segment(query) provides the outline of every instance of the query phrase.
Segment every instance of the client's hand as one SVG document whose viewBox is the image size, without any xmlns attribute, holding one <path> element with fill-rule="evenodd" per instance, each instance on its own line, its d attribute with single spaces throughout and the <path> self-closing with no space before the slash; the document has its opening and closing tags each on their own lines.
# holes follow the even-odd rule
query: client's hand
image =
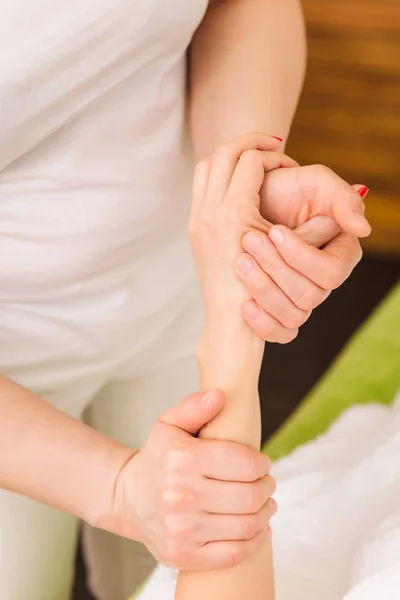
<svg viewBox="0 0 400 600">
<path fill-rule="evenodd" d="M 199 430 L 219 413 L 224 403 L 224 395 L 217 390 L 204 395 L 194 394 L 166 413 L 156 422 L 143 449 L 131 459 L 120 472 L 116 486 L 113 512 L 114 516 L 103 527 L 121 535 L 142 541 L 160 563 L 184 570 L 202 570 L 223 568 L 240 562 L 257 551 L 269 533 L 269 521 L 276 509 L 275 501 L 270 498 L 275 490 L 275 481 L 269 476 L 270 464 L 269 458 L 246 446 L 226 441 L 202 440 L 195 437 Z"/>
<path fill-rule="evenodd" d="M 265 341 L 285 343 L 295 338 L 301 325 L 308 319 L 312 310 L 327 298 L 331 290 L 341 285 L 361 258 L 362 253 L 358 238 L 369 234 L 370 227 L 363 214 L 364 206 L 362 199 L 368 189 L 363 186 L 351 186 L 326 167 L 319 165 L 301 167 L 294 161 L 277 152 L 280 145 L 279 140 L 261 133 L 251 133 L 219 148 L 213 156 L 199 163 L 196 170 L 194 195 L 224 193 L 228 190 L 233 171 L 241 155 L 253 149 L 264 151 L 264 160 L 268 157 L 265 151 L 274 151 L 275 158 L 268 158 L 264 183 L 257 192 L 258 206 L 263 219 L 259 220 L 256 215 L 258 233 L 250 232 L 243 237 L 242 252 L 238 251 L 236 257 L 236 271 L 247 289 L 252 301 L 244 301 L 243 308 L 244 319 Z M 275 223 L 286 226 L 272 229 L 269 237 L 268 232 Z M 210 205 L 208 219 L 213 220 L 212 209 Z M 253 161 L 258 161 L 254 152 Z"/>
<path fill-rule="evenodd" d="M 189 235 L 192 246 L 197 272 L 203 295 L 206 317 L 206 321 L 210 311 L 223 319 L 240 318 L 240 306 L 249 296 L 234 271 L 235 261 L 242 250 L 242 238 L 245 233 L 255 229 L 266 233 L 271 225 L 260 215 L 260 190 L 264 180 L 265 172 L 282 167 L 296 167 L 297 163 L 283 154 L 273 151 L 249 149 L 257 141 L 250 136 L 246 136 L 237 143 L 233 143 L 219 150 L 215 156 L 198 164 L 194 174 L 192 211 L 189 226 Z M 272 138 L 267 138 L 263 147 L 273 147 L 277 142 Z"/>
</svg>

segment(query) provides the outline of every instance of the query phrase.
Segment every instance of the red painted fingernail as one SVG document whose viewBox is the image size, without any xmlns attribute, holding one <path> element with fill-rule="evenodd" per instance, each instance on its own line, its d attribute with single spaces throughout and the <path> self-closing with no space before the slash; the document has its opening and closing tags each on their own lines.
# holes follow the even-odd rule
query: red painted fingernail
<svg viewBox="0 0 400 600">
<path fill-rule="evenodd" d="M 275 139 L 276 139 L 281 142 L 283 141 L 283 138 L 281 138 L 277 136 L 273 136 L 275 135 L 271 136 L 272 137 Z"/>
<path fill-rule="evenodd" d="M 364 186 L 358 190 L 358 192 L 361 198 L 364 199 L 367 194 L 368 194 L 369 190 L 370 189 L 366 186 Z"/>
</svg>

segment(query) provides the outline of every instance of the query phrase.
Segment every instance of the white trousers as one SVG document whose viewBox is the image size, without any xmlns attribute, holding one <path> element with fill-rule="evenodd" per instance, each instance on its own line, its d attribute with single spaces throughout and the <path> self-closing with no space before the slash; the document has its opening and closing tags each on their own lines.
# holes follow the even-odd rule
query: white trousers
<svg viewBox="0 0 400 600">
<path fill-rule="evenodd" d="M 145 317 L 129 319 L 129 305 L 136 294 L 134 285 L 116 291 L 114 298 L 111 287 L 103 298 L 83 297 L 76 303 L 53 302 L 50 307 L 34 302 L 30 305 L 15 303 L 0 303 L 0 371 L 39 394 L 61 410 L 132 447 L 141 447 L 155 419 L 165 410 L 199 388 L 194 354 L 201 318 L 200 304 L 195 286 L 191 283 L 183 286 L 180 293 L 161 303 Z M 0 600 L 69 600 L 74 576 L 74 564 L 79 524 L 76 518 L 61 513 L 30 500 L 4 491 L 0 491 Z M 89 571 L 89 587 L 98 600 L 127 600 L 154 565 L 153 559 L 142 545 L 84 525 L 84 552 Z"/>
</svg>

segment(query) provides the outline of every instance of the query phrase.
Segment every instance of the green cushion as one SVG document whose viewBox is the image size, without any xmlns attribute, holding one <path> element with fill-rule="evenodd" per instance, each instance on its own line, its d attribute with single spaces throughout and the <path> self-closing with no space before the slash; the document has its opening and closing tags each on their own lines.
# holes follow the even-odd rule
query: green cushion
<svg viewBox="0 0 400 600">
<path fill-rule="evenodd" d="M 351 340 L 330 369 L 296 411 L 264 447 L 264 451 L 274 460 L 288 454 L 298 446 L 312 440 L 327 429 L 343 411 L 355 404 L 378 402 L 390 405 L 400 387 L 400 284 L 389 295 Z"/>
<path fill-rule="evenodd" d="M 341 413 L 354 404 L 377 402 L 390 405 L 400 387 L 400 285 L 398 285 L 384 301 L 367 322 L 356 334 L 327 373 L 295 412 L 266 445 L 263 450 L 275 460 L 289 453 L 298 446 L 312 440 L 329 428 Z M 140 590 L 131 599 L 138 597 Z"/>
</svg>

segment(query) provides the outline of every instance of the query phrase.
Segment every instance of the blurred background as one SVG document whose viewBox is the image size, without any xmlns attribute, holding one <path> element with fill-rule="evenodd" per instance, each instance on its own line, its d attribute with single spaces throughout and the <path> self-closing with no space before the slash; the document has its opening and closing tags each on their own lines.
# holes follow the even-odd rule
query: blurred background
<svg viewBox="0 0 400 600">
<path fill-rule="evenodd" d="M 362 183 L 371 188 L 366 200 L 367 214 L 374 231 L 364 244 L 364 258 L 349 280 L 315 311 L 295 342 L 287 346 L 267 345 L 260 385 L 263 413 L 263 434 L 265 439 L 276 430 L 323 374 L 352 334 L 399 279 L 400 271 L 400 0 L 303 0 L 308 36 L 309 50 L 308 71 L 304 89 L 288 145 L 287 153 L 302 164 L 322 163 L 328 165 L 350 183 Z"/>
<path fill-rule="evenodd" d="M 303 0 L 308 31 L 309 47 L 308 75 L 288 146 L 288 154 L 303 164 L 323 163 L 329 166 L 351 183 L 363 183 L 371 188 L 366 200 L 368 217 L 373 227 L 373 234 L 364 244 L 365 256 L 349 280 L 316 310 L 295 341 L 287 346 L 267 345 L 260 384 L 263 418 L 263 435 L 266 440 L 281 424 L 325 372 L 352 334 L 366 319 L 399 279 L 400 269 L 400 0 Z M 80 554 L 77 560 L 78 568 L 74 600 L 90 600 L 84 581 L 84 566 Z"/>
</svg>

